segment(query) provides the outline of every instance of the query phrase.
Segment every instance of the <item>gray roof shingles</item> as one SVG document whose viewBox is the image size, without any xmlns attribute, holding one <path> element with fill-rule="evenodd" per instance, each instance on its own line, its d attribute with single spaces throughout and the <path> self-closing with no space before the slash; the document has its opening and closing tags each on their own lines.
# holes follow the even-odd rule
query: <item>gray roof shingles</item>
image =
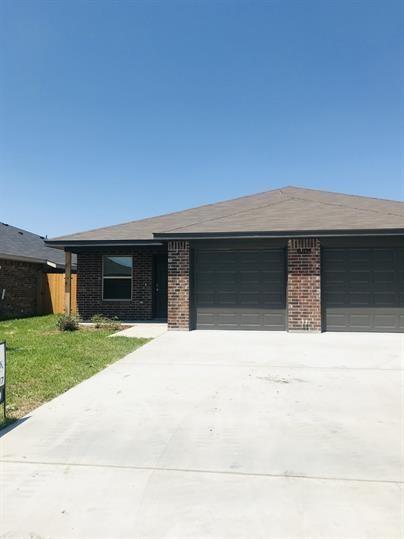
<svg viewBox="0 0 404 539">
<path fill-rule="evenodd" d="M 36 234 L 30 232 L 4 223 L 0 223 L 0 257 L 8 257 L 41 263 L 45 263 L 49 261 L 55 264 L 59 267 L 64 267 L 64 252 L 58 249 L 48 247 L 45 243 L 45 238 Z"/>
<path fill-rule="evenodd" d="M 261 233 L 327 231 L 367 231 L 404 230 L 404 202 L 386 200 L 294 187 L 287 187 L 257 194 L 155 217 L 55 238 L 49 241 L 63 243 L 109 241 L 150 240 L 169 235 L 237 233 Z"/>
</svg>

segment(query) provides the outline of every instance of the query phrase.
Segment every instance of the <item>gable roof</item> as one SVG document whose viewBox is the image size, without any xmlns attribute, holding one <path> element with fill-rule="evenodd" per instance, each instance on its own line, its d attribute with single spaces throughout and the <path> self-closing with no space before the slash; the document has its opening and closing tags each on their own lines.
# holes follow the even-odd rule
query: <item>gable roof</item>
<svg viewBox="0 0 404 539">
<path fill-rule="evenodd" d="M 45 238 L 36 234 L 30 232 L 4 223 L 0 223 L 0 258 L 5 258 L 43 264 L 47 264 L 56 265 L 56 267 L 63 268 L 65 264 L 64 257 L 64 253 L 58 249 L 48 247 L 45 243 Z"/>
<path fill-rule="evenodd" d="M 322 232 L 380 232 L 397 231 L 404 234 L 404 202 L 341 194 L 295 187 L 278 189 L 160 216 L 97 229 L 52 239 L 48 242 L 53 245 L 64 244 L 84 244 L 88 242 L 117 242 L 144 241 L 175 237 L 222 235 L 274 235 Z"/>
</svg>

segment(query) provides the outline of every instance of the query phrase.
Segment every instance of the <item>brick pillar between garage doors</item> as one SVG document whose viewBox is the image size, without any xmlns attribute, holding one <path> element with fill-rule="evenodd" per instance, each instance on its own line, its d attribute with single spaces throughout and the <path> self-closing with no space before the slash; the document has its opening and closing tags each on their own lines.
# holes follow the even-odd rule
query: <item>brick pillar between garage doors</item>
<svg viewBox="0 0 404 539">
<path fill-rule="evenodd" d="M 188 241 L 170 241 L 168 244 L 168 329 L 190 330 L 190 247 Z"/>
<path fill-rule="evenodd" d="M 320 243 L 318 239 L 314 238 L 304 238 L 300 239 L 289 239 L 288 245 L 288 331 L 321 331 L 321 284 Z"/>
</svg>

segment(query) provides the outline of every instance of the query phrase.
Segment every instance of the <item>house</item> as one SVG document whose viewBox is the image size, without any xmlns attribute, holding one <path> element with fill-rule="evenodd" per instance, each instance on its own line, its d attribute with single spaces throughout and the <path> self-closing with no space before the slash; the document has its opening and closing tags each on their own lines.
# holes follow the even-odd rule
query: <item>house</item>
<svg viewBox="0 0 404 539">
<path fill-rule="evenodd" d="M 404 332 L 404 203 L 293 187 L 287 187 L 236 199 L 49 240 L 46 244 L 77 254 L 78 288 L 78 311 L 85 320 L 97 312 L 127 320 L 167 318 L 169 329 L 239 329 L 248 330 Z"/>
<path fill-rule="evenodd" d="M 42 278 L 44 273 L 64 272 L 65 258 L 61 251 L 50 247 L 45 244 L 45 238 L 22 229 L 0 222 L 0 318 L 6 318 L 37 315 L 40 311 L 42 287 Z"/>
</svg>

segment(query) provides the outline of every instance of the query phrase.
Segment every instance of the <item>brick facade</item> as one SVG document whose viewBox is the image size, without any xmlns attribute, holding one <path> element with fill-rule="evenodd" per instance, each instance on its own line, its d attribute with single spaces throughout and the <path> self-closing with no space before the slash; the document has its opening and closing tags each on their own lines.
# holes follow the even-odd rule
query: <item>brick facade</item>
<svg viewBox="0 0 404 539">
<path fill-rule="evenodd" d="M 77 295 L 78 313 L 82 319 L 88 320 L 95 314 L 103 314 L 110 317 L 117 317 L 122 320 L 149 320 L 153 318 L 153 256 L 167 252 L 165 247 L 144 247 L 97 250 L 78 253 L 77 260 Z M 287 294 L 288 330 L 321 331 L 321 292 L 320 243 L 317 238 L 288 239 L 287 267 L 288 275 Z M 183 330 L 191 330 L 190 299 L 191 290 L 190 245 L 188 241 L 168 241 L 168 329 Z M 102 255 L 133 255 L 133 280 L 132 299 L 128 301 L 103 301 L 102 296 Z"/>
<path fill-rule="evenodd" d="M 290 239 L 288 242 L 288 288 L 287 292 L 288 302 L 288 330 L 321 331 L 321 275 L 320 252 L 320 243 L 318 239 L 312 238 L 304 238 L 302 239 Z"/>
<path fill-rule="evenodd" d="M 168 325 L 169 329 L 186 330 L 190 330 L 190 247 L 188 241 L 170 241 L 168 244 Z"/>
<path fill-rule="evenodd" d="M 0 318 L 13 318 L 37 315 L 39 298 L 40 284 L 43 272 L 43 268 L 41 264 L 10 260 L 4 259 L 0 259 Z"/>
<path fill-rule="evenodd" d="M 144 247 L 113 249 L 94 251 L 89 251 L 77 254 L 77 296 L 78 314 L 84 320 L 89 320 L 94 314 L 102 314 L 109 317 L 116 317 L 122 320 L 149 320 L 153 318 L 153 258 L 155 254 L 163 253 L 164 249 L 160 247 L 148 247 Z M 132 299 L 128 301 L 120 301 L 102 300 L 102 255 L 133 255 L 132 292 Z"/>
</svg>

